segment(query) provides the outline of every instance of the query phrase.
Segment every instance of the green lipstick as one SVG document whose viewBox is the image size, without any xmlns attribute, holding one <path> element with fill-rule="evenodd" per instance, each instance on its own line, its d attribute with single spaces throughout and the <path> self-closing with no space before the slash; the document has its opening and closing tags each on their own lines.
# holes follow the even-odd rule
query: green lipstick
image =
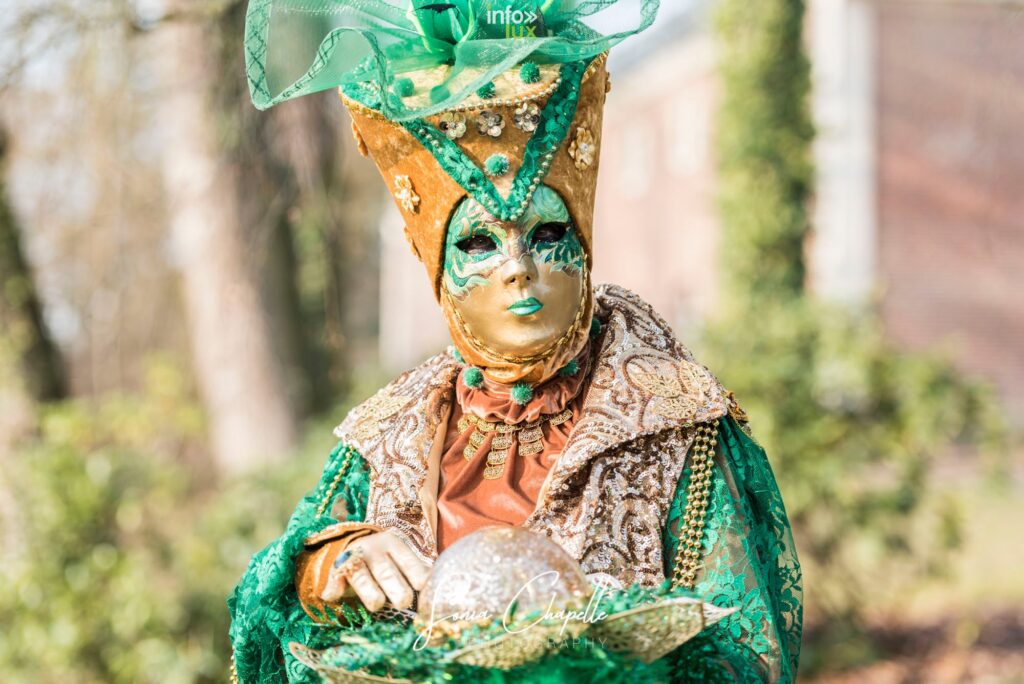
<svg viewBox="0 0 1024 684">
<path fill-rule="evenodd" d="M 540 301 L 533 297 L 520 300 L 507 307 L 509 311 L 518 316 L 526 316 L 535 313 L 541 309 L 543 305 Z"/>
</svg>

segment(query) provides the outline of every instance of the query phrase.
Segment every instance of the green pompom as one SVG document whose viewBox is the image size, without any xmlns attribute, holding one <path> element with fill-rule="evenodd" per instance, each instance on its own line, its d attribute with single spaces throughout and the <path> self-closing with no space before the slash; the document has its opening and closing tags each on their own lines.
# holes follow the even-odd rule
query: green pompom
<svg viewBox="0 0 1024 684">
<path fill-rule="evenodd" d="M 401 97 L 408 97 L 414 94 L 415 86 L 412 79 L 405 77 L 395 80 L 394 92 Z"/>
<path fill-rule="evenodd" d="M 465 360 L 461 353 L 456 349 L 453 348 L 452 354 L 456 362 L 460 364 L 465 364 Z"/>
<path fill-rule="evenodd" d="M 450 94 L 448 88 L 443 85 L 439 85 L 432 88 L 429 95 L 431 104 L 436 104 L 448 98 Z"/>
<path fill-rule="evenodd" d="M 475 389 L 480 387 L 483 383 L 483 375 L 482 370 L 474 366 L 466 368 L 463 374 L 463 380 L 467 387 L 473 388 Z"/>
<path fill-rule="evenodd" d="M 485 170 L 488 175 L 494 177 L 503 175 L 508 172 L 510 165 L 508 157 L 504 154 L 496 153 L 487 158 L 485 165 Z"/>
<path fill-rule="evenodd" d="M 574 359 L 568 362 L 561 370 L 560 368 L 559 374 L 564 377 L 569 377 L 574 376 L 578 373 L 579 369 L 579 363 Z"/>
<path fill-rule="evenodd" d="M 520 382 L 515 383 L 511 391 L 511 397 L 514 402 L 519 405 L 526 405 L 533 397 L 533 391 L 528 383 L 520 381 Z"/>
<path fill-rule="evenodd" d="M 599 320 L 595 317 L 591 320 L 590 332 L 589 334 L 591 339 L 595 339 L 601 334 L 602 326 Z"/>
<path fill-rule="evenodd" d="M 525 62 L 520 69 L 520 75 L 522 82 L 530 84 L 540 82 L 541 75 L 540 68 L 536 63 L 530 62 Z"/>
<path fill-rule="evenodd" d="M 476 90 L 476 95 L 482 99 L 490 99 L 494 97 L 496 93 L 496 88 L 494 82 L 487 82 Z"/>
</svg>

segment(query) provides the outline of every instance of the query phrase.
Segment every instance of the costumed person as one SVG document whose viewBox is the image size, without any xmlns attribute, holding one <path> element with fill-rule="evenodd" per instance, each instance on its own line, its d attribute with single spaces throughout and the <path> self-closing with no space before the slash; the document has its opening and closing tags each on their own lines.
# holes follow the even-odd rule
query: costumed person
<svg viewBox="0 0 1024 684">
<path fill-rule="evenodd" d="M 592 227 L 605 97 L 611 86 L 604 62 L 609 47 L 651 24 L 658 2 L 551 0 L 503 4 L 472 0 L 439 3 L 357 0 L 253 0 L 249 9 L 246 46 L 253 99 L 259 108 L 338 85 L 361 152 L 376 164 L 401 213 L 410 245 L 425 268 L 454 345 L 404 374 L 351 411 L 341 424 L 319 483 L 298 506 L 283 535 L 256 554 L 229 601 L 236 676 L 243 684 L 317 680 L 289 651 L 289 644 L 328 645 L 344 620 L 340 605 L 409 607 L 438 554 L 472 531 L 495 525 L 524 527 L 557 542 L 595 583 L 607 587 L 656 586 L 666 581 L 736 612 L 671 653 L 673 681 L 793 682 L 801 637 L 801 575 L 785 511 L 766 454 L 750 436 L 746 417 L 734 398 L 686 349 L 663 319 L 637 296 L 615 285 L 591 286 L 593 259 L 630 257 L 593 254 Z M 621 31 L 599 33 L 588 26 L 589 16 L 613 5 L 618 19 L 635 16 Z"/>
</svg>

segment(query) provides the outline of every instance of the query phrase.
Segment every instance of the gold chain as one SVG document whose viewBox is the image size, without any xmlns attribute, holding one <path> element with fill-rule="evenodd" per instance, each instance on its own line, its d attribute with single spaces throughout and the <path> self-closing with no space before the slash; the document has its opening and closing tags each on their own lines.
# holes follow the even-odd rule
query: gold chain
<svg viewBox="0 0 1024 684">
<path fill-rule="evenodd" d="M 231 656 L 230 677 L 230 684 L 240 684 L 235 661 L 234 652 Z"/>
<path fill-rule="evenodd" d="M 697 426 L 695 439 L 691 451 L 692 457 L 691 474 L 687 489 L 687 500 L 674 563 L 672 583 L 673 588 L 683 587 L 689 589 L 694 589 L 697 573 L 700 568 L 703 536 L 708 503 L 714 453 L 716 448 L 719 421 L 715 420 L 710 424 L 702 424 Z"/>
<path fill-rule="evenodd" d="M 345 452 L 344 459 L 337 473 L 327 491 L 323 500 L 317 510 L 317 517 L 323 516 L 348 468 L 351 464 L 353 450 L 345 446 Z"/>
<path fill-rule="evenodd" d="M 532 363 L 552 356 L 563 344 L 574 336 L 580 327 L 586 307 L 587 297 L 591 287 L 589 271 L 585 263 L 582 267 L 584 274 L 584 280 L 580 300 L 574 321 L 567 331 L 557 340 L 542 351 L 535 354 L 524 356 L 507 355 L 494 350 L 473 334 L 457 309 L 454 298 L 446 288 L 442 288 L 454 317 L 459 327 L 477 348 L 490 356 L 498 358 L 508 363 L 517 364 Z"/>
</svg>

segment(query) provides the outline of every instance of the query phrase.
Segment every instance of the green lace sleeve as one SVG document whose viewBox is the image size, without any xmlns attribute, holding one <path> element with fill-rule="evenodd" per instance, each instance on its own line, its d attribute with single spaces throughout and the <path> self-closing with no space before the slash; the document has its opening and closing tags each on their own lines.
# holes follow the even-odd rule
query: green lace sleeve
<svg viewBox="0 0 1024 684">
<path fill-rule="evenodd" d="M 695 591 L 706 600 L 723 607 L 739 607 L 738 611 L 671 654 L 674 681 L 731 682 L 753 683 L 766 682 L 790 684 L 795 680 L 799 656 L 802 625 L 802 601 L 801 572 L 785 509 L 772 471 L 763 449 L 742 431 L 733 417 L 720 420 L 702 548 L 703 570 L 697 576 Z M 689 464 L 679 482 L 664 532 L 666 571 L 671 575 L 686 501 L 690 473 Z"/>
<path fill-rule="evenodd" d="M 305 537 L 339 521 L 331 515 L 338 495 L 345 498 L 346 520 L 362 521 L 364 516 L 369 483 L 368 466 L 358 452 L 340 443 L 331 453 L 317 487 L 302 499 L 289 520 L 285 533 L 255 555 L 227 603 L 232 619 L 230 634 L 238 680 L 243 684 L 278 684 L 284 682 L 316 683 L 318 679 L 314 673 L 297 662 L 288 651 L 290 641 L 298 641 L 314 648 L 329 646 L 337 629 L 315 623 L 302 610 L 294 584 L 295 560 L 302 550 Z"/>
</svg>

